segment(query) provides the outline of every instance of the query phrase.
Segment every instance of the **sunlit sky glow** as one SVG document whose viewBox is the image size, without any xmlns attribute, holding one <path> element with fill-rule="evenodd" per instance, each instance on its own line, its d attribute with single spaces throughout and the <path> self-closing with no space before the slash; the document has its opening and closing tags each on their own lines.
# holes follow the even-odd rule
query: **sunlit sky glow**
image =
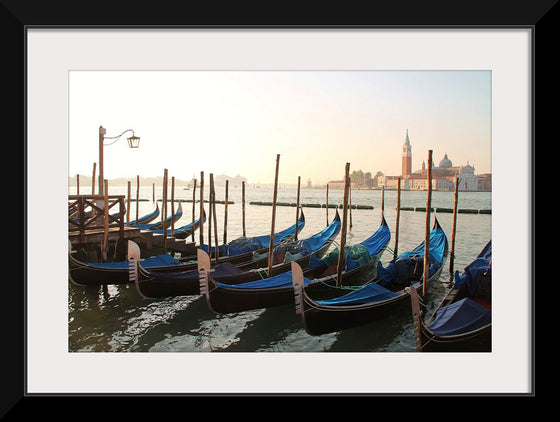
<svg viewBox="0 0 560 422">
<path fill-rule="evenodd" d="M 98 129 L 100 125 L 107 129 L 107 136 L 114 136 L 131 127 L 141 139 L 139 149 L 129 149 L 125 137 L 104 148 L 104 175 L 106 179 L 141 176 L 162 176 L 165 168 L 170 175 L 183 180 L 199 177 L 200 172 L 244 176 L 251 183 L 273 183 L 276 154 L 280 154 L 279 182 L 286 184 L 296 183 L 299 175 L 304 183 L 310 178 L 315 186 L 343 177 L 345 162 L 351 163 L 351 170 L 381 171 L 387 175 L 400 175 L 402 146 L 408 129 L 413 153 L 412 170 L 420 169 L 431 148 L 436 166 L 446 153 L 454 165 L 474 165 L 476 174 L 491 173 L 491 71 L 71 71 L 69 90 L 69 177 L 78 174 L 91 175 L 94 162 L 98 162 Z"/>
</svg>

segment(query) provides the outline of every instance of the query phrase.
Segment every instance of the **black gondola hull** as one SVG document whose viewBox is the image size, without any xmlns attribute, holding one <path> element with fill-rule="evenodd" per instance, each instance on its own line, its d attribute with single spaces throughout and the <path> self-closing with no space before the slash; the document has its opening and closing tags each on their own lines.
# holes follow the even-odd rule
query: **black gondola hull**
<svg viewBox="0 0 560 422">
<path fill-rule="evenodd" d="M 202 286 L 201 289 L 205 295 L 209 306 L 215 313 L 233 313 L 264 308 L 293 304 L 294 302 L 294 291 L 292 286 L 271 288 L 255 289 L 242 289 L 230 288 L 216 285 L 215 280 L 212 279 L 208 282 L 212 285 L 208 292 Z M 333 287 L 336 282 L 334 278 L 327 278 L 309 285 L 305 288 L 322 297 L 326 297 L 333 292 Z M 359 277 L 360 274 L 372 267 L 377 260 L 373 260 L 369 263 L 361 266 L 347 272 L 343 272 L 342 277 L 343 282 Z M 308 268 L 304 270 L 305 276 L 312 279 L 318 276 L 326 270 L 325 266 L 312 269 Z M 291 266 L 291 262 L 282 265 L 287 267 L 284 272 L 288 270 Z M 309 256 L 306 260 L 305 266 L 309 262 Z M 295 261 L 299 264 L 304 268 L 301 262 Z"/>
<path fill-rule="evenodd" d="M 302 316 L 303 325 L 307 333 L 311 335 L 320 335 L 360 326 L 371 322 L 388 315 L 396 308 L 403 308 L 410 307 L 410 298 L 408 294 L 403 294 L 392 300 L 373 305 L 349 307 L 339 308 L 335 306 L 327 307 L 315 306 L 304 299 L 303 313 Z"/>
<path fill-rule="evenodd" d="M 442 337 L 434 335 L 428 331 L 422 330 L 422 341 L 421 352 L 492 352 L 492 343 L 491 345 L 492 334 L 491 325 L 481 330 L 456 336 Z"/>
</svg>

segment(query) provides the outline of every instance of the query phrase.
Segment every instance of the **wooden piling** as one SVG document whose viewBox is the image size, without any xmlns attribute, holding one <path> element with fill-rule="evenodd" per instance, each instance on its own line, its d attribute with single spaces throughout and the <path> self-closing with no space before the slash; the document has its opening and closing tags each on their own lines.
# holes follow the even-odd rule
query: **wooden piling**
<svg viewBox="0 0 560 422">
<path fill-rule="evenodd" d="M 328 210 L 329 206 L 328 201 L 329 189 L 329 185 L 327 182 L 326 189 L 326 203 L 325 201 L 326 207 L 326 223 L 327 227 L 329 225 Z"/>
<path fill-rule="evenodd" d="M 227 242 L 227 231 L 228 211 L 228 196 L 229 180 L 226 180 L 225 188 L 225 192 L 224 213 L 224 225 L 223 242 L 224 246 Z"/>
<path fill-rule="evenodd" d="M 79 174 L 76 174 L 76 193 L 77 195 L 81 194 L 79 193 L 80 187 L 80 179 Z"/>
<path fill-rule="evenodd" d="M 337 266 L 337 275 L 336 284 L 338 287 L 341 283 L 342 273 L 345 265 L 344 252 L 346 240 L 347 224 L 348 202 L 349 190 L 350 184 L 349 171 L 350 167 L 350 163 L 346 163 L 345 172 L 344 182 L 344 187 L 342 217 L 341 238 L 339 248 L 339 254 Z"/>
<path fill-rule="evenodd" d="M 296 209 L 296 228 L 294 240 L 298 241 L 298 236 L 299 218 L 299 213 L 300 193 L 300 184 L 301 178 L 299 175 L 298 178 L 297 192 Z"/>
<path fill-rule="evenodd" d="M 352 219 L 352 208 L 351 191 L 352 193 L 351 186 L 351 179 L 349 176 L 348 181 L 348 194 L 349 216 L 350 223 L 349 224 L 350 230 L 353 226 Z"/>
<path fill-rule="evenodd" d="M 151 184 L 153 185 L 153 190 L 152 188 L 153 192 L 153 201 L 154 205 L 156 201 L 155 200 L 155 183 Z"/>
<path fill-rule="evenodd" d="M 214 229 L 215 251 L 215 263 L 218 264 L 219 262 L 219 248 L 217 220 L 216 207 L 216 192 L 214 182 L 212 178 L 211 182 L 212 200 L 212 209 L 214 224 Z"/>
<path fill-rule="evenodd" d="M 202 216 L 204 215 L 204 196 L 203 198 L 204 192 L 204 173 L 205 172 L 201 171 L 200 176 L 201 179 L 200 184 L 200 217 L 199 238 L 199 245 L 202 246 L 204 242 L 203 243 L 204 238 L 203 229 L 204 225 Z"/>
<path fill-rule="evenodd" d="M 213 173 L 209 173 L 209 183 L 208 204 L 209 208 L 208 219 L 208 254 L 211 261 L 212 255 L 212 250 L 211 252 L 212 244 L 212 228 L 213 220 L 212 203 L 213 197 L 212 199 L 213 177 Z"/>
<path fill-rule="evenodd" d="M 454 202 L 453 215 L 453 220 L 451 240 L 450 253 L 449 255 L 450 261 L 449 271 L 450 275 L 450 281 L 453 281 L 454 275 L 453 276 L 454 258 L 454 247 L 455 243 L 456 223 L 457 216 L 458 196 L 458 190 L 459 180 L 456 175 L 455 182 Z"/>
<path fill-rule="evenodd" d="M 193 190 L 192 211 L 192 225 L 191 236 L 192 242 L 195 242 L 195 209 L 196 195 L 196 191 L 197 179 L 193 179 Z M 202 221 L 202 214 L 200 217 Z"/>
<path fill-rule="evenodd" d="M 130 213 L 131 193 L 131 181 L 127 181 L 127 197 L 126 216 L 126 226 L 129 227 L 130 225 Z"/>
<path fill-rule="evenodd" d="M 95 195 L 95 189 L 96 171 L 96 164 L 98 164 L 94 162 L 93 164 L 92 181 L 92 195 Z"/>
<path fill-rule="evenodd" d="M 172 176 L 171 183 L 171 214 L 173 217 L 175 212 L 174 201 L 174 194 L 175 178 L 176 177 Z M 170 233 L 172 238 L 174 235 L 174 218 L 172 218 L 171 223 L 171 231 Z"/>
<path fill-rule="evenodd" d="M 242 236 L 245 237 L 246 235 L 245 216 L 245 181 L 242 181 Z"/>
<path fill-rule="evenodd" d="M 397 206 L 396 215 L 395 236 L 395 244 L 393 254 L 395 259 L 397 257 L 398 253 L 398 242 L 399 234 L 400 212 L 400 208 L 401 186 L 401 177 L 398 178 L 397 195 Z"/>
<path fill-rule="evenodd" d="M 428 161 L 427 184 L 427 192 L 426 211 L 425 228 L 424 251 L 424 261 L 423 284 L 422 288 L 423 292 L 423 297 L 426 297 L 427 286 L 429 275 L 429 254 L 430 222 L 431 201 L 432 191 L 432 150 L 428 150 Z"/>
<path fill-rule="evenodd" d="M 162 217 L 163 241 L 163 253 L 166 253 L 167 231 L 167 225 L 166 221 L 167 217 L 167 190 L 168 174 L 168 170 L 164 169 L 163 183 L 162 190 L 163 188 L 162 199 L 162 208 L 163 212 Z"/>
<path fill-rule="evenodd" d="M 276 163 L 275 177 L 274 186 L 273 196 L 272 211 L 271 231 L 269 243 L 268 269 L 268 276 L 270 277 L 272 274 L 273 259 L 274 239 L 275 226 L 276 208 L 277 193 L 278 179 L 279 166 L 280 154 L 277 154 Z M 296 230 L 297 233 L 297 227 Z"/>
<path fill-rule="evenodd" d="M 139 202 L 140 184 L 140 179 L 139 175 L 137 175 L 136 180 L 136 221 L 138 224 L 139 216 Z"/>
<path fill-rule="evenodd" d="M 103 263 L 107 261 L 108 234 L 108 180 L 104 179 L 104 194 L 103 192 L 104 197 L 104 226 L 103 241 L 101 250 Z"/>
<path fill-rule="evenodd" d="M 381 207 L 382 217 L 384 214 L 384 195 L 385 185 L 383 185 L 382 188 L 382 196 Z M 400 178 L 399 179 L 400 181 Z"/>
</svg>

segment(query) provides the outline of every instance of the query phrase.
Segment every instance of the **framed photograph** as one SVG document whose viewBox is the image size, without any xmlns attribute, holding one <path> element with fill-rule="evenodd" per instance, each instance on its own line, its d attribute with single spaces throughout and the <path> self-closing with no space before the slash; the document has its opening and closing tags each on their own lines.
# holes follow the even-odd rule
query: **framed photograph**
<svg viewBox="0 0 560 422">
<path fill-rule="evenodd" d="M 526 14 L 515 8 L 509 21 L 492 16 L 489 20 L 472 17 L 467 26 L 450 20 L 443 25 L 422 24 L 312 25 L 137 25 L 128 20 L 126 24 L 60 25 L 47 18 L 37 24 L 14 5 L 7 19 L 23 30 L 24 37 L 13 50 L 24 59 L 26 258 L 23 300 L 25 305 L 22 389 L 6 395 L 6 413 L 24 396 L 159 395 L 345 395 L 354 396 L 477 395 L 534 396 L 534 125 L 535 52 L 537 19 L 549 33 L 548 13 L 551 6 Z M 190 221 L 198 195 L 191 182 L 203 173 L 230 177 L 231 199 L 227 239 L 241 238 L 241 183 L 246 181 L 254 201 L 272 198 L 275 158 L 281 155 L 279 201 L 291 202 L 300 175 L 307 202 L 324 203 L 324 186 L 344 177 L 344 163 L 351 162 L 353 170 L 371 174 L 352 187 L 354 205 L 372 205 L 371 211 L 350 208 L 351 239 L 357 244 L 385 216 L 394 235 L 396 190 L 388 177 L 425 170 L 429 152 L 445 186 L 435 184 L 434 207 L 452 207 L 453 190 L 443 172 L 473 166 L 479 179 L 473 193 L 464 185 L 460 192 L 491 213 L 461 214 L 455 269 L 461 271 L 488 240 L 492 240 L 492 350 L 480 353 L 423 353 L 416 350 L 413 317 L 408 305 L 400 316 L 374 325 L 316 336 L 306 333 L 293 306 L 214 315 L 203 298 L 188 296 L 162 300 L 141 298 L 133 285 L 81 290 L 68 281 L 68 230 L 62 205 L 77 190 L 76 174 L 80 174 L 82 191 L 99 190 L 94 178 L 84 183 L 100 153 L 101 128 L 106 139 L 116 139 L 114 146 L 105 147 L 105 179 L 129 178 L 136 189 L 136 175 L 163 176 L 165 168 L 180 181 L 174 191 Z M 401 250 L 424 240 L 424 212 L 409 211 L 404 222 L 416 228 L 413 236 L 401 227 Z M 270 208 L 252 204 L 247 220 L 251 235 L 270 233 Z M 308 236 L 323 229 L 336 210 L 304 208 Z M 160 181 L 145 181 L 140 212 L 148 214 L 162 197 Z M 296 207 L 278 207 L 277 232 L 294 223 Z M 427 187 L 414 190 L 413 177 L 404 193 L 424 207 Z M 435 211 L 451 243 L 452 214 Z M 477 203 L 482 172 L 491 175 L 484 202 Z M 379 170 L 384 189 L 365 189 Z M 332 203 L 343 200 L 343 189 L 328 191 Z M 141 139 L 138 149 L 128 150 L 127 136 Z M 403 145 L 412 144 L 411 163 L 404 161 Z M 224 231 L 222 202 L 214 222 Z M 126 182 L 110 191 L 126 197 Z M 450 285 L 439 282 L 439 300 Z M 218 199 L 224 199 L 224 185 L 217 184 Z"/>
</svg>

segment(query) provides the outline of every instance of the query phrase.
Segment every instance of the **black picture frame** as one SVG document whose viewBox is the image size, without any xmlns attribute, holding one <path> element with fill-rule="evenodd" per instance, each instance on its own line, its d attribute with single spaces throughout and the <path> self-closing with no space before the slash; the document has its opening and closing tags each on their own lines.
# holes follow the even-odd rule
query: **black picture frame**
<svg viewBox="0 0 560 422">
<path fill-rule="evenodd" d="M 459 27 L 504 29 L 511 28 L 529 28 L 533 31 L 532 48 L 532 117 L 533 129 L 531 147 L 532 178 L 531 185 L 531 238 L 533 243 L 531 263 L 535 263 L 535 140 L 538 132 L 543 137 L 553 133 L 551 124 L 557 120 L 551 114 L 555 108 L 547 105 L 556 103 L 558 81 L 552 74 L 555 69 L 555 55 L 550 48 L 557 38 L 555 32 L 558 21 L 558 1 L 521 2 L 501 1 L 490 2 L 476 1 L 465 2 L 449 7 L 449 2 L 392 2 L 371 6 L 371 13 L 366 13 L 358 8 L 329 9 L 318 12 L 312 8 L 274 8 L 274 13 L 257 16 L 244 15 L 239 9 L 217 7 L 209 8 L 182 5 L 177 9 L 170 5 L 140 5 L 136 2 L 99 2 L 83 4 L 79 2 L 62 1 L 56 2 L 35 2 L 24 0 L 0 0 L 0 33 L 6 42 L 5 63 L 2 67 L 3 81 L 10 90 L 5 99 L 11 106 L 4 109 L 4 128 L 10 127 L 14 139 L 21 140 L 21 156 L 24 162 L 23 170 L 19 175 L 23 182 L 23 188 L 17 191 L 21 196 L 20 203 L 26 206 L 26 115 L 25 110 L 26 30 L 35 27 L 63 28 L 102 27 L 143 28 L 152 27 L 187 27 L 222 28 L 233 27 L 266 28 L 276 27 L 291 28 L 372 28 L 377 27 L 401 29 L 414 28 L 455 28 Z M 8 340 L 3 353 L 6 368 L 0 394 L 0 416 L 8 420 L 31 416 L 31 412 L 43 409 L 49 414 L 55 414 L 56 405 L 41 399 L 72 397 L 65 395 L 30 397 L 25 392 L 25 309 L 27 265 L 26 242 L 26 212 L 22 212 L 17 238 L 23 239 L 24 247 L 22 270 L 23 279 L 8 277 L 4 282 L 4 303 L 2 307 L 4 326 L 4 338 Z M 535 398 L 535 360 L 532 361 L 532 392 L 522 397 Z M 536 304 L 535 292 L 533 288 L 533 310 Z M 532 264 L 532 280 L 534 285 L 535 270 Z M 123 408 L 119 413 L 130 415 Z M 536 120 L 536 109 L 541 115 Z M 533 360 L 535 344 L 533 340 Z"/>
</svg>

